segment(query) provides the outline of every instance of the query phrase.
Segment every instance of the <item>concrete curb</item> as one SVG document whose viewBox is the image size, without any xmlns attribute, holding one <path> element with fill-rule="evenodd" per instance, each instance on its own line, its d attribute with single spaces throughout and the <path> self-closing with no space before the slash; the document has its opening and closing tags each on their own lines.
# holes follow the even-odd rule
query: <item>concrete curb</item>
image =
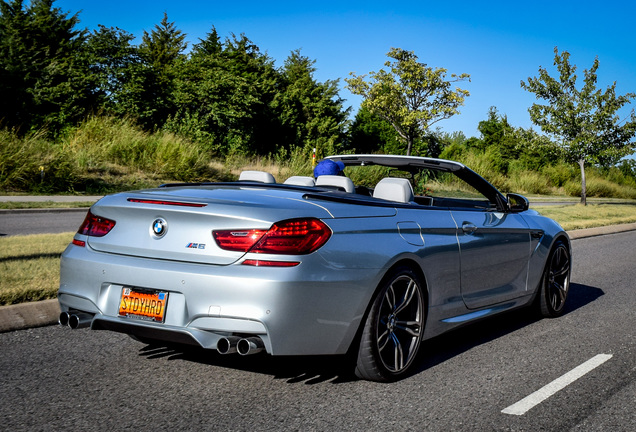
<svg viewBox="0 0 636 432">
<path fill-rule="evenodd" d="M 568 235 L 569 235 L 571 239 L 577 239 L 597 236 L 624 232 L 636 230 L 636 223 L 630 223 L 628 224 L 614 225 L 608 226 L 576 230 L 568 231 Z"/>
<path fill-rule="evenodd" d="M 0 332 L 12 331 L 49 325 L 57 323 L 60 312 L 60 308 L 57 299 L 51 299 L 42 301 L 5 306 L 0 307 Z"/>
<path fill-rule="evenodd" d="M 56 324 L 60 314 L 60 309 L 57 299 L 56 299 L 6 306 L 0 306 L 0 333 L 5 332 Z M 585 229 L 569 231 L 568 233 L 571 239 L 578 239 L 603 235 L 612 234 L 636 230 L 636 223 L 627 224 Z"/>
</svg>

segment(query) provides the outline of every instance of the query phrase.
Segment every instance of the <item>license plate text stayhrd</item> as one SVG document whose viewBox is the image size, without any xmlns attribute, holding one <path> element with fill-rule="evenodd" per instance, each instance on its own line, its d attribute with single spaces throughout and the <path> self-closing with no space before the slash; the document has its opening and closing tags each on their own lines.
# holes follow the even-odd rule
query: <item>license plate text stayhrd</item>
<svg viewBox="0 0 636 432">
<path fill-rule="evenodd" d="M 129 317 L 162 323 L 164 322 L 165 312 L 168 297 L 168 293 L 164 292 L 145 292 L 137 291 L 125 286 L 122 290 L 122 294 L 119 309 L 119 315 Z"/>
</svg>

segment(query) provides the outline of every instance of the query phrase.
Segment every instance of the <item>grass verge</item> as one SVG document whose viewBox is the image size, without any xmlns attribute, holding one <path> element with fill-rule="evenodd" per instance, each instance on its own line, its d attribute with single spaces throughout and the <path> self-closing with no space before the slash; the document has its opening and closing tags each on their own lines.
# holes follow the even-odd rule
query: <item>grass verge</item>
<svg viewBox="0 0 636 432">
<path fill-rule="evenodd" d="M 574 205 L 564 205 L 542 206 L 533 207 L 538 212 L 559 222 L 566 231 L 571 230 L 630 223 L 636 222 L 636 205 L 630 204 L 594 204 L 585 206 L 578 204 Z"/>
<path fill-rule="evenodd" d="M 11 210 L 20 209 L 49 209 L 72 208 L 90 208 L 95 201 L 60 202 L 49 201 L 39 202 L 16 202 L 12 201 L 10 202 L 0 202 L 0 209 L 7 209 Z"/>
<path fill-rule="evenodd" d="M 60 255 L 73 238 L 74 232 L 57 234 L 45 234 L 21 236 L 0 237 L 0 305 L 7 305 L 42 300 L 55 297 L 59 288 L 60 270 Z"/>
</svg>

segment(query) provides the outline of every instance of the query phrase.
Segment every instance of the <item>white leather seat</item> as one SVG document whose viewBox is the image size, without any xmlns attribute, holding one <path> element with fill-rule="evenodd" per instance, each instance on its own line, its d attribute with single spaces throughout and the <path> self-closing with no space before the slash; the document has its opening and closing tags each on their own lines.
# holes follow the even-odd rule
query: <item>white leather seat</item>
<svg viewBox="0 0 636 432">
<path fill-rule="evenodd" d="M 316 181 L 312 178 L 314 177 L 304 176 L 292 176 L 285 180 L 284 184 L 294 185 L 307 186 L 314 186 Z"/>
<path fill-rule="evenodd" d="M 277 183 L 273 175 L 269 173 L 262 171 L 252 171 L 248 170 L 241 172 L 239 177 L 239 181 L 249 181 L 265 183 Z"/>
<path fill-rule="evenodd" d="M 400 178 L 393 178 L 387 177 L 379 181 L 376 186 L 373 193 L 373 197 L 396 202 L 407 203 L 414 201 L 414 195 L 412 187 L 408 179 Z"/>
<path fill-rule="evenodd" d="M 355 193 L 355 187 L 352 180 L 348 177 L 333 175 L 321 175 L 316 179 L 315 186 L 332 186 L 344 189 L 348 193 Z"/>
</svg>

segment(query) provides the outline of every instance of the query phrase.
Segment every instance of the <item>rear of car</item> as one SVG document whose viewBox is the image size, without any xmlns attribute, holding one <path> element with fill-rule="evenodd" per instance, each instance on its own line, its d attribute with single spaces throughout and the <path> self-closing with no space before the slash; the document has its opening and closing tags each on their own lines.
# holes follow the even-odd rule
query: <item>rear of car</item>
<svg viewBox="0 0 636 432">
<path fill-rule="evenodd" d="M 62 311 L 61 320 L 72 326 L 120 331 L 148 341 L 154 339 L 197 345 L 226 352 L 242 347 L 244 355 L 262 349 L 273 355 L 308 354 L 336 354 L 346 352 L 359 326 L 361 318 L 386 264 L 382 258 L 358 262 L 355 252 L 369 247 L 360 231 L 350 233 L 349 225 L 359 227 L 363 221 L 372 227 L 374 217 L 381 221 L 395 214 L 392 208 L 332 204 L 329 211 L 325 203 L 303 199 L 303 190 L 232 185 L 219 186 L 167 188 L 107 196 L 93 206 L 72 242 L 62 255 L 59 299 Z"/>
</svg>

